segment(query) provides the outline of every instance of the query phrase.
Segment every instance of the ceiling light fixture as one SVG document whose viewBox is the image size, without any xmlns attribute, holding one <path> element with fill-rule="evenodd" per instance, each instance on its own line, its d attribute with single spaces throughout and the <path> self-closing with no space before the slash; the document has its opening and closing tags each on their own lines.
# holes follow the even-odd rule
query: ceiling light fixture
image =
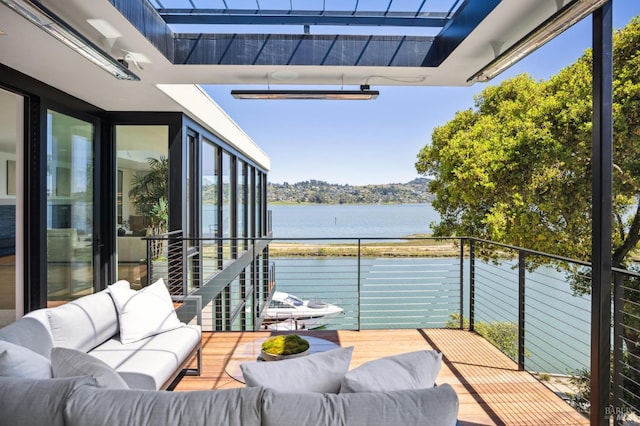
<svg viewBox="0 0 640 426">
<path fill-rule="evenodd" d="M 525 57 L 573 25 L 592 13 L 600 7 L 610 0 L 575 0 L 560 9 L 553 15 L 511 47 L 497 57 L 487 65 L 468 79 L 467 82 L 485 82 L 493 78 Z"/>
<path fill-rule="evenodd" d="M 278 100 L 371 100 L 378 97 L 379 91 L 370 89 L 368 85 L 362 85 L 359 90 L 275 90 L 271 89 L 267 90 L 232 90 L 231 94 L 234 98 L 239 99 Z"/>
<path fill-rule="evenodd" d="M 127 80 L 139 81 L 140 78 L 73 28 L 39 2 L 34 0 L 0 0 L 0 1 L 35 25 L 60 41 L 87 59 L 112 75 L 118 79 Z"/>
</svg>

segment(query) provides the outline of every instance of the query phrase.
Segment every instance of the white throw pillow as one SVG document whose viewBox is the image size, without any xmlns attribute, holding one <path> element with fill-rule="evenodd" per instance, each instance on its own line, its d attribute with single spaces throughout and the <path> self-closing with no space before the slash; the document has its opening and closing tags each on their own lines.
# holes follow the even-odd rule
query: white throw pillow
<svg viewBox="0 0 640 426">
<path fill-rule="evenodd" d="M 49 359 L 27 348 L 5 341 L 0 341 L 0 377 L 7 377 L 36 379 L 48 379 L 52 377 L 51 364 Z"/>
<path fill-rule="evenodd" d="M 171 297 L 162 278 L 153 284 L 138 291 L 114 285 L 109 285 L 109 291 L 113 299 L 118 312 L 120 335 L 121 342 L 125 344 L 134 342 L 156 334 L 174 329 L 183 326 L 176 314 Z"/>
<path fill-rule="evenodd" d="M 400 390 L 432 388 L 441 367 L 442 354 L 432 350 L 424 350 L 391 356 L 367 362 L 347 373 L 342 381 L 340 393 L 359 392 L 383 392 Z"/>
<path fill-rule="evenodd" d="M 97 387 L 115 389 L 129 389 L 129 387 L 121 376 L 112 368 L 102 361 L 86 353 L 72 349 L 56 347 L 51 350 L 51 364 L 54 378 L 60 378 L 80 376 L 91 376 L 97 381 Z"/>
<path fill-rule="evenodd" d="M 277 361 L 242 363 L 240 367 L 247 386 L 261 386 L 284 392 L 302 392 L 335 393 L 339 391 L 342 378 L 348 370 L 352 355 L 353 347 L 346 347 L 312 354 L 307 356 Z"/>
<path fill-rule="evenodd" d="M 126 289 L 130 289 L 130 282 L 126 280 L 119 280 L 112 284 L 108 286 L 108 287 L 107 291 L 111 291 L 109 289 L 114 287 Z"/>
<path fill-rule="evenodd" d="M 111 297 L 106 290 L 78 298 L 73 301 L 54 308 L 47 309 L 47 313 L 55 347 L 65 347 L 87 352 L 109 339 L 118 333 L 118 314 Z"/>
</svg>

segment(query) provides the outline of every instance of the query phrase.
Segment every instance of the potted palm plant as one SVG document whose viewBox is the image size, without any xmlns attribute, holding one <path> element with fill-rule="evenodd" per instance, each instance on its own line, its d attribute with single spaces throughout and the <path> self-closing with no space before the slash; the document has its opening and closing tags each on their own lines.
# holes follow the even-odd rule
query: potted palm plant
<svg viewBox="0 0 640 426">
<path fill-rule="evenodd" d="M 131 186 L 128 194 L 132 201 L 138 214 L 144 215 L 148 218 L 147 235 L 159 235 L 167 232 L 168 226 L 168 158 L 161 156 L 157 158 L 150 157 L 146 159 L 150 169 L 147 173 L 134 176 L 131 181 Z M 151 254 L 153 259 L 157 258 L 162 255 L 164 245 L 161 240 L 153 240 L 151 248 Z"/>
</svg>

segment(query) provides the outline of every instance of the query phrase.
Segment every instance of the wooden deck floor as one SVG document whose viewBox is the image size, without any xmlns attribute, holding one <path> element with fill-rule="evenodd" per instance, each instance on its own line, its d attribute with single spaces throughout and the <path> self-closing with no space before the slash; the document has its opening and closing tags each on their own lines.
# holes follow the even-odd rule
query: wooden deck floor
<svg viewBox="0 0 640 426">
<path fill-rule="evenodd" d="M 443 353 L 443 366 L 436 382 L 451 384 L 457 392 L 460 402 L 459 418 L 462 425 L 472 426 L 479 425 L 588 425 L 589 421 L 576 412 L 560 398 L 528 373 L 518 371 L 515 363 L 478 335 L 462 330 L 416 329 L 408 330 L 324 331 L 299 332 L 333 341 L 343 347 L 354 346 L 351 368 L 355 368 L 363 363 L 380 357 L 424 349 L 435 349 Z M 220 332 L 216 333 L 203 333 L 203 371 L 200 377 L 185 376 L 176 387 L 176 391 L 232 388 L 245 386 L 226 373 L 224 368 L 234 348 L 258 338 L 270 336 L 270 332 Z"/>
</svg>

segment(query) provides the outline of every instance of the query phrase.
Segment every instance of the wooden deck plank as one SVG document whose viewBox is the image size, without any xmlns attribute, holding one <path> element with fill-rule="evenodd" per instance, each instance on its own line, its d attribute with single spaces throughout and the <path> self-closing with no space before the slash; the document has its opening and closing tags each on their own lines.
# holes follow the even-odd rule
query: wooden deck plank
<svg viewBox="0 0 640 426">
<path fill-rule="evenodd" d="M 436 382 L 451 384 L 458 394 L 460 402 L 459 420 L 463 426 L 496 425 L 546 425 L 588 425 L 589 421 L 574 410 L 565 402 L 527 372 L 517 371 L 517 365 L 480 336 L 463 330 L 436 329 L 329 331 L 308 331 L 299 333 L 330 340 L 343 347 L 355 346 L 350 368 L 354 368 L 368 361 L 386 356 L 424 349 L 436 349 L 443 353 L 443 365 Z M 185 376 L 176 386 L 175 391 L 237 388 L 245 386 L 225 373 L 225 366 L 234 350 L 241 345 L 273 334 L 266 332 L 231 332 L 203 333 L 203 369 L 201 377 Z"/>
</svg>

